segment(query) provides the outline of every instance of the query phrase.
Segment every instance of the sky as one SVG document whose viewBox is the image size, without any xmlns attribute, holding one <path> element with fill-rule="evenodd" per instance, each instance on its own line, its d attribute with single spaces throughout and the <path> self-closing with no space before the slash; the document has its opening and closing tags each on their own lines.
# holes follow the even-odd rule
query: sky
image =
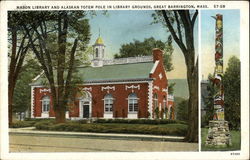
<svg viewBox="0 0 250 160">
<path fill-rule="evenodd" d="M 168 33 L 166 28 L 160 23 L 156 24 L 151 24 L 153 20 L 152 16 L 153 10 L 143 10 L 137 11 L 135 10 L 121 11 L 108 11 L 108 15 L 103 15 L 101 11 L 97 11 L 97 15 L 90 19 L 91 32 L 92 36 L 91 35 L 90 45 L 93 45 L 98 37 L 99 33 L 99 27 L 100 29 L 100 34 L 103 40 L 106 47 L 105 52 L 105 56 L 107 59 L 111 59 L 115 53 L 119 53 L 119 49 L 122 44 L 133 42 L 134 39 L 142 41 L 146 38 L 153 37 L 157 40 L 167 41 L 168 35 L 171 33 Z M 173 71 L 167 73 L 168 79 L 182 79 L 186 78 L 186 69 L 183 55 L 178 47 L 173 40 L 174 53 L 173 51 L 173 60 L 172 62 L 174 67 Z M 197 44 L 197 31 L 198 25 L 196 20 L 195 31 L 195 44 Z M 198 47 L 195 47 L 197 51 Z"/>
<path fill-rule="evenodd" d="M 219 13 L 223 15 L 223 40 L 224 70 L 226 69 L 229 58 L 234 55 L 235 56 L 239 58 L 240 58 L 240 11 L 238 10 L 202 10 L 201 13 L 201 54 L 200 52 L 201 61 L 200 66 L 203 79 L 207 79 L 209 73 L 213 74 L 214 72 L 215 63 L 214 59 L 215 49 L 215 19 L 210 16 L 214 16 Z"/>
</svg>

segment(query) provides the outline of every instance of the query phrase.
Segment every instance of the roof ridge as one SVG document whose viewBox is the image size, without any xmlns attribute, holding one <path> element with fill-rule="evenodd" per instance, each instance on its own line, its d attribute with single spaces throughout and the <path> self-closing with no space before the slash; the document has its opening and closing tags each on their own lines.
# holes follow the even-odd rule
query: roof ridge
<svg viewBox="0 0 250 160">
<path fill-rule="evenodd" d="M 139 62 L 127 63 L 113 64 L 104 65 L 101 67 L 92 67 L 91 65 L 85 66 L 78 66 L 75 68 L 85 68 L 89 67 L 94 68 L 101 68 L 107 66 L 121 65 L 126 65 L 135 64 L 148 63 L 153 63 L 153 61 L 146 61 L 142 62 Z"/>
<path fill-rule="evenodd" d="M 149 62 L 153 61 L 153 56 L 136 56 L 134 57 L 128 57 L 113 59 L 107 59 L 103 61 L 103 65 L 108 65 L 119 64 L 123 64 L 138 63 Z"/>
</svg>

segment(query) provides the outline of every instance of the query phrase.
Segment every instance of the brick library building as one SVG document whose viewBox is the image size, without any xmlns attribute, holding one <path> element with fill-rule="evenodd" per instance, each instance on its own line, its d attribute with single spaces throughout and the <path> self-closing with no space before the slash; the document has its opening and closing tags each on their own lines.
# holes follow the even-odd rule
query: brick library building
<svg viewBox="0 0 250 160">
<path fill-rule="evenodd" d="M 95 118 L 126 118 L 130 119 L 145 118 L 156 119 L 154 118 L 169 119 L 175 119 L 174 110 L 174 96 L 169 94 L 168 93 L 168 81 L 165 69 L 163 63 L 163 52 L 159 49 L 152 49 L 152 56 L 131 57 L 107 60 L 109 59 L 104 59 L 105 55 L 105 46 L 101 37 L 98 38 L 93 46 L 93 60 L 91 61 L 91 65 L 77 67 L 78 72 L 77 73 L 83 80 L 83 84 L 78 86 L 79 92 L 76 96 L 73 105 L 70 104 L 66 112 L 66 118 L 73 120 Z M 53 101 L 50 89 L 41 83 L 46 79 L 45 75 L 41 74 L 34 79 L 31 85 L 31 118 L 54 118 L 55 114 L 53 108 Z"/>
</svg>

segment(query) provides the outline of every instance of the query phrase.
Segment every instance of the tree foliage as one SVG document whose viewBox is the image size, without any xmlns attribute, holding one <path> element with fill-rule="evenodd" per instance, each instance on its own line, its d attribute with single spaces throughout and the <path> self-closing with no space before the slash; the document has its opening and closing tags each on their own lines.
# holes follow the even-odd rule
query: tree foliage
<svg viewBox="0 0 250 160">
<path fill-rule="evenodd" d="M 162 23 L 167 29 L 170 33 L 174 40 L 180 48 L 184 56 L 185 62 L 187 69 L 187 76 L 189 91 L 188 113 L 189 119 L 188 123 L 189 125 L 188 131 L 186 136 L 186 140 L 190 142 L 198 142 L 198 56 L 196 59 L 194 40 L 194 27 L 198 14 L 198 10 L 160 10 L 162 11 L 157 11 L 152 15 L 154 19 L 153 23 Z"/>
<path fill-rule="evenodd" d="M 178 102 L 175 101 L 176 105 L 176 109 L 177 119 L 183 121 L 188 121 L 188 100 L 184 99 L 182 99 Z"/>
<path fill-rule="evenodd" d="M 33 78 L 38 75 L 41 71 L 41 69 L 36 60 L 32 57 L 31 57 L 25 61 L 25 63 L 21 69 L 20 73 L 15 89 L 13 103 L 13 111 L 16 112 L 25 112 L 25 111 L 29 110 L 30 106 L 31 93 L 29 84 L 31 83 Z"/>
<path fill-rule="evenodd" d="M 204 127 L 208 125 L 209 125 L 209 121 L 213 119 L 214 111 L 214 97 L 216 92 L 215 88 L 216 89 L 212 81 L 210 80 L 213 79 L 212 75 L 210 74 L 209 73 L 208 78 L 209 79 L 206 89 L 205 87 L 207 94 L 208 95 L 201 97 L 204 99 L 205 111 L 205 115 L 202 117 L 201 122 L 201 126 Z"/>
<path fill-rule="evenodd" d="M 237 57 L 233 56 L 231 57 L 230 57 L 226 71 L 222 79 L 222 82 L 224 86 L 224 100 L 225 118 L 229 123 L 229 127 L 232 129 L 239 129 L 240 127 L 240 97 L 240 79 L 241 81 L 240 74 L 240 61 Z M 207 88 L 208 95 L 205 99 L 206 110 L 206 114 L 202 119 L 202 124 L 203 126 L 208 125 L 209 121 L 213 119 L 214 109 L 214 96 L 216 92 L 216 91 L 212 81 L 209 81 Z M 213 79 L 211 73 L 208 77 L 208 79 Z"/>
<path fill-rule="evenodd" d="M 168 93 L 170 94 L 174 94 L 174 85 L 175 87 L 176 83 L 170 83 L 168 86 Z"/>
<path fill-rule="evenodd" d="M 8 110 L 9 124 L 13 123 L 12 122 L 13 104 L 13 99 L 14 91 L 20 71 L 22 67 L 25 57 L 28 52 L 30 45 L 30 44 L 32 40 L 33 42 L 34 38 L 33 36 L 29 40 L 27 34 L 24 30 L 23 26 L 21 25 L 22 23 L 23 15 L 18 13 L 19 12 L 9 12 L 8 15 L 8 26 L 9 46 L 9 54 L 8 52 L 9 59 L 9 63 L 8 84 Z M 28 31 L 29 35 L 34 35 L 32 31 Z"/>
<path fill-rule="evenodd" d="M 22 24 L 27 34 L 29 39 L 31 40 L 33 36 L 29 32 L 30 30 L 34 32 L 37 38 L 35 42 L 31 41 L 31 46 L 32 50 L 35 54 L 40 64 L 49 83 L 53 100 L 53 108 L 55 112 L 56 122 L 58 123 L 65 122 L 65 115 L 68 98 L 73 90 L 73 77 L 76 72 L 75 68 L 77 64 L 77 57 L 82 57 L 81 55 L 86 49 L 88 43 L 90 39 L 90 27 L 88 21 L 85 17 L 87 12 L 81 11 L 40 11 L 36 12 L 22 12 L 26 18 L 24 19 Z"/>
<path fill-rule="evenodd" d="M 241 98 L 240 85 L 241 87 L 240 80 L 241 82 L 240 71 L 240 61 L 237 57 L 233 56 L 232 55 L 229 60 L 227 69 L 226 70 L 223 78 L 224 90 L 224 97 L 225 117 L 225 121 L 226 119 L 229 123 L 229 127 L 233 129 L 239 129 L 240 127 L 240 122 Z"/>
<path fill-rule="evenodd" d="M 145 38 L 144 41 L 134 40 L 134 42 L 131 42 L 127 44 L 123 44 L 120 49 L 119 54 L 115 54 L 114 57 L 115 58 L 124 58 L 129 57 L 144 56 L 148 56 L 152 55 L 152 49 L 154 48 L 158 48 L 164 51 L 164 53 L 163 57 L 164 61 L 163 62 L 166 70 L 169 71 L 173 70 L 172 57 L 173 50 L 172 43 L 172 38 L 173 37 L 169 36 L 167 42 L 163 42 L 160 40 L 156 40 L 152 37 L 148 38 Z"/>
</svg>

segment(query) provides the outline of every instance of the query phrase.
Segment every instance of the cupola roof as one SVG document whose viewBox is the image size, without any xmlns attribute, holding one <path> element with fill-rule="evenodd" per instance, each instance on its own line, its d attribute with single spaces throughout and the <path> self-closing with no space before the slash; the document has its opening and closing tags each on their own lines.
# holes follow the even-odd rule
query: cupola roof
<svg viewBox="0 0 250 160">
<path fill-rule="evenodd" d="M 104 45 L 103 39 L 99 36 L 96 41 L 95 44 L 96 45 Z"/>
</svg>

